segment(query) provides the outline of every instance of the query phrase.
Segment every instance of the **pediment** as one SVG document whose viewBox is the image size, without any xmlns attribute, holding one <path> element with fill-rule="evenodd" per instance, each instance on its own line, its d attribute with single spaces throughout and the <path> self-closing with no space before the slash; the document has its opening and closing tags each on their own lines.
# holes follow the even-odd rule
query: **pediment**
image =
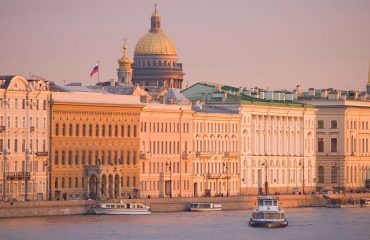
<svg viewBox="0 0 370 240">
<path fill-rule="evenodd" d="M 13 91 L 31 91 L 34 89 L 30 85 L 26 79 L 20 76 L 16 76 L 11 79 L 9 84 L 8 86 L 8 90 Z"/>
</svg>

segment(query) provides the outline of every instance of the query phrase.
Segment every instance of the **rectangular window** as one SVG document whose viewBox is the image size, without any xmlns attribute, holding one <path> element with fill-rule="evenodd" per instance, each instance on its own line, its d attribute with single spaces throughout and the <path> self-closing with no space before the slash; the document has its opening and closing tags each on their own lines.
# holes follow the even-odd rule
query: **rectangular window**
<svg viewBox="0 0 370 240">
<path fill-rule="evenodd" d="M 318 120 L 318 129 L 323 129 L 324 127 L 324 121 L 322 120 Z"/>
<path fill-rule="evenodd" d="M 337 152 L 337 138 L 331 138 L 331 152 Z"/>
<path fill-rule="evenodd" d="M 331 123 L 331 129 L 337 129 L 337 121 L 336 120 L 332 120 Z"/>
<path fill-rule="evenodd" d="M 324 152 L 324 139 L 322 138 L 318 138 L 318 152 Z"/>
</svg>

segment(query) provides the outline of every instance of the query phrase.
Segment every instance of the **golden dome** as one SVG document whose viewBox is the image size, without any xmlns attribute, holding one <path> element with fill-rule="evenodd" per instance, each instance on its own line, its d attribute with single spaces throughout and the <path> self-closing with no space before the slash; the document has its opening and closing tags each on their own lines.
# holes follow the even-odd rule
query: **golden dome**
<svg viewBox="0 0 370 240">
<path fill-rule="evenodd" d="M 155 7 L 155 10 L 151 17 L 151 27 L 150 31 L 141 38 L 138 42 L 135 48 L 134 55 L 150 55 L 154 54 L 163 55 L 175 55 L 177 54 L 175 45 L 171 39 L 165 34 L 163 32 L 160 25 L 160 17 L 159 13 Z"/>
<path fill-rule="evenodd" d="M 150 32 L 144 35 L 138 42 L 135 48 L 134 54 L 137 55 L 141 55 L 160 54 L 167 55 L 171 54 L 172 55 L 176 55 L 177 53 L 175 45 L 171 39 L 161 31 L 157 32 Z"/>
<path fill-rule="evenodd" d="M 125 43 L 123 47 L 124 53 L 122 57 L 118 59 L 118 63 L 120 66 L 127 65 L 131 65 L 132 61 L 131 60 L 127 54 L 127 46 Z"/>
</svg>

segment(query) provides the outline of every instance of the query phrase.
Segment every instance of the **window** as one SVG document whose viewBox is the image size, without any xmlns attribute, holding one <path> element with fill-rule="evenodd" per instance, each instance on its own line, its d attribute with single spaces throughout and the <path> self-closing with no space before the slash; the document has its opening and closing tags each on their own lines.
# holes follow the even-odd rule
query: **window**
<svg viewBox="0 0 370 240">
<path fill-rule="evenodd" d="M 136 125 L 134 126 L 133 135 L 135 137 L 137 137 L 137 126 Z M 166 126 L 167 126 L 167 125 L 166 124 Z"/>
<path fill-rule="evenodd" d="M 108 130 L 109 137 L 112 137 L 112 127 L 110 124 Z"/>
<path fill-rule="evenodd" d="M 76 124 L 76 136 L 79 136 L 79 124 Z"/>
<path fill-rule="evenodd" d="M 332 166 L 331 169 L 331 183 L 337 183 L 337 177 L 338 173 L 337 172 L 337 168 L 336 166 Z"/>
<path fill-rule="evenodd" d="M 99 125 L 97 123 L 96 128 L 96 135 L 98 138 L 99 134 Z"/>
<path fill-rule="evenodd" d="M 90 123 L 89 128 L 89 135 L 91 138 L 93 131 L 92 126 Z"/>
<path fill-rule="evenodd" d="M 115 129 L 115 137 L 118 137 L 118 126 L 116 124 Z"/>
<path fill-rule="evenodd" d="M 69 151 L 68 154 L 68 164 L 71 165 L 72 165 L 72 151 Z"/>
<path fill-rule="evenodd" d="M 65 159 L 65 151 L 62 151 L 62 165 L 65 165 L 66 164 Z"/>
<path fill-rule="evenodd" d="M 121 129 L 121 137 L 124 137 L 124 126 L 122 126 Z"/>
<path fill-rule="evenodd" d="M 130 153 L 128 150 L 126 157 L 126 164 L 129 165 L 130 165 Z"/>
<path fill-rule="evenodd" d="M 66 126 L 67 125 L 63 124 L 62 129 L 62 135 L 65 136 L 66 136 Z"/>
<path fill-rule="evenodd" d="M 86 135 L 86 126 L 87 125 L 83 124 L 82 135 L 83 136 L 85 137 Z"/>
<path fill-rule="evenodd" d="M 69 136 L 72 136 L 73 134 L 73 126 L 71 123 L 69 126 Z"/>
<path fill-rule="evenodd" d="M 55 126 L 55 135 L 58 136 L 59 136 L 59 126 L 58 122 Z"/>
<path fill-rule="evenodd" d="M 337 138 L 331 138 L 331 152 L 337 152 Z"/>
<path fill-rule="evenodd" d="M 127 187 L 130 187 L 130 177 L 128 175 L 127 179 L 127 183 L 126 181 Z"/>
<path fill-rule="evenodd" d="M 55 181 L 55 188 L 58 188 L 58 178 L 56 176 Z"/>
<path fill-rule="evenodd" d="M 323 129 L 324 127 L 324 121 L 322 120 L 318 120 L 318 129 Z"/>
<path fill-rule="evenodd" d="M 332 120 L 331 123 L 331 129 L 337 129 L 337 121 L 336 120 Z"/>
<path fill-rule="evenodd" d="M 18 152 L 18 139 L 15 139 L 14 142 L 14 152 Z"/>
<path fill-rule="evenodd" d="M 318 152 L 324 152 L 324 139 L 322 138 L 318 138 Z"/>
<path fill-rule="evenodd" d="M 76 177 L 75 180 L 75 188 L 78 188 L 78 177 Z"/>
<path fill-rule="evenodd" d="M 318 169 L 318 183 L 324 183 L 324 167 L 322 166 L 321 165 Z"/>
<path fill-rule="evenodd" d="M 105 134 L 105 125 L 103 125 L 102 128 L 102 135 L 104 138 Z"/>
<path fill-rule="evenodd" d="M 58 151 L 55 151 L 55 157 L 54 164 L 57 165 L 59 164 L 59 160 Z"/>
<path fill-rule="evenodd" d="M 78 165 L 79 163 L 79 153 L 77 150 L 75 153 L 75 165 Z"/>
<path fill-rule="evenodd" d="M 127 128 L 127 137 L 130 137 L 130 124 Z"/>
</svg>

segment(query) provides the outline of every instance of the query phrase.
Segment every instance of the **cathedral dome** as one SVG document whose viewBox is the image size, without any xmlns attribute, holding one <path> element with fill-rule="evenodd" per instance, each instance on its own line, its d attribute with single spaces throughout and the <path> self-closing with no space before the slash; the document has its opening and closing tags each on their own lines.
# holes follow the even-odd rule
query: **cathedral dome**
<svg viewBox="0 0 370 240">
<path fill-rule="evenodd" d="M 175 55 L 177 54 L 175 45 L 171 39 L 163 32 L 160 26 L 160 17 L 159 13 L 155 8 L 155 10 L 151 17 L 151 27 L 150 31 L 141 38 L 136 45 L 134 55 Z"/>
<path fill-rule="evenodd" d="M 135 48 L 134 54 L 137 55 L 150 55 L 155 54 L 172 55 L 176 55 L 176 49 L 175 45 L 171 39 L 162 32 L 152 33 L 154 32 L 150 32 L 146 34 L 145 34 L 138 42 Z"/>
</svg>

